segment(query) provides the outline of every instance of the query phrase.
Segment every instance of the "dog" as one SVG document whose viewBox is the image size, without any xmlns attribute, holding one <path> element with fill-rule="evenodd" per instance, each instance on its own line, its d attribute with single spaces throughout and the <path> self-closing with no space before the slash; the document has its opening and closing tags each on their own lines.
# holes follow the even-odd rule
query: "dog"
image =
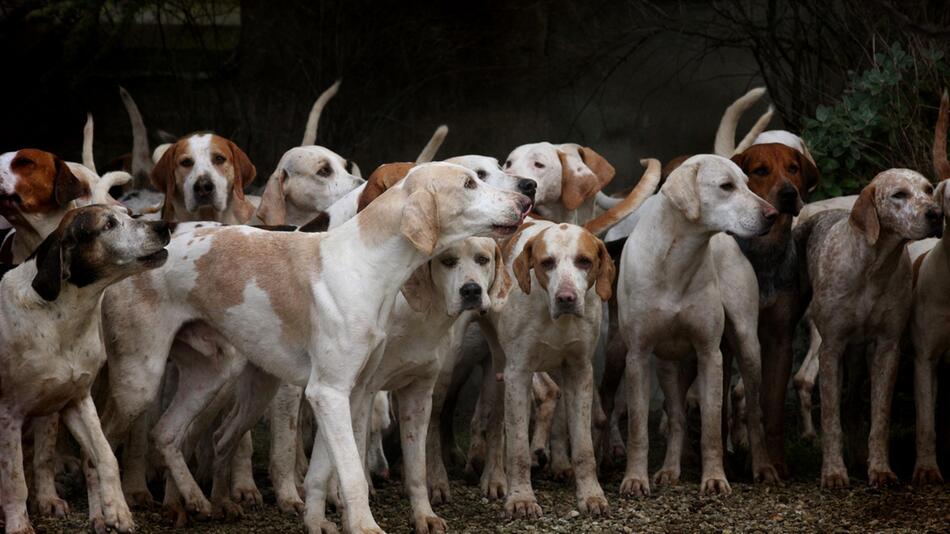
<svg viewBox="0 0 950 534">
<path fill-rule="evenodd" d="M 100 311 L 101 295 L 107 287 L 123 279 L 161 266 L 166 259 L 169 230 L 167 223 L 135 221 L 119 208 L 95 205 L 68 211 L 56 229 L 41 243 L 35 254 L 20 266 L 6 274 L 0 282 L 0 358 L 3 362 L 0 380 L 4 385 L 0 398 L 0 412 L 3 455 L 7 460 L 0 463 L 3 485 L 2 494 L 6 532 L 32 532 L 26 509 L 27 490 L 23 472 L 21 434 L 25 420 L 59 412 L 83 451 L 90 504 L 90 518 L 95 528 L 108 527 L 120 532 L 131 532 L 135 526 L 120 487 L 118 464 L 102 432 L 90 389 L 105 359 L 100 333 Z"/>
<path fill-rule="evenodd" d="M 678 386 L 678 363 L 695 351 L 699 372 L 699 393 L 702 416 L 702 468 L 701 493 L 730 493 L 722 464 L 721 411 L 722 403 L 722 357 L 719 346 L 724 334 L 733 338 L 739 347 L 740 369 L 750 397 L 757 400 L 760 366 L 757 333 L 758 292 L 754 272 L 733 238 L 717 232 L 728 232 L 744 239 L 767 233 L 779 214 L 773 207 L 749 190 L 746 177 L 735 163 L 719 156 L 703 155 L 691 157 L 672 173 L 657 195 L 652 197 L 639 209 L 639 220 L 623 249 L 618 283 L 619 327 L 628 351 L 626 365 L 628 428 L 627 468 L 621 487 L 621 494 L 646 495 L 651 491 L 647 472 L 647 416 L 650 390 L 648 357 L 655 353 L 670 419 L 670 438 L 663 467 L 653 479 L 659 485 L 675 483 L 679 479 L 684 417 L 682 404 L 685 388 Z M 775 482 L 778 478 L 765 450 L 758 402 L 751 402 L 749 413 L 754 479 Z"/>
<path fill-rule="evenodd" d="M 603 302 L 609 299 L 615 271 L 612 261 L 603 243 L 592 234 L 577 225 L 530 220 L 506 244 L 506 262 L 520 289 L 513 290 L 505 307 L 490 314 L 489 344 L 498 349 L 492 350 L 495 370 L 504 374 L 504 400 L 505 458 L 507 477 L 506 513 L 507 517 L 538 518 L 542 512 L 533 491 L 530 478 L 531 454 L 529 450 L 528 428 L 532 382 L 535 372 L 557 370 L 562 374 L 561 386 L 570 435 L 572 463 L 577 485 L 577 506 L 581 513 L 599 516 L 607 513 L 608 503 L 598 481 L 591 434 L 591 414 L 593 402 L 593 358 L 601 325 Z M 492 464 L 501 451 L 500 433 L 491 431 L 490 451 L 483 477 L 492 477 Z M 495 410 L 494 420 L 501 419 L 502 410 Z"/>
<path fill-rule="evenodd" d="M 237 404 L 216 432 L 214 482 L 212 496 L 218 506 L 229 506 L 226 485 L 229 464 L 238 438 L 258 419 L 281 381 L 306 387 L 305 394 L 320 427 L 307 477 L 307 528 L 313 531 L 324 525 L 323 511 L 317 506 L 326 496 L 319 482 L 336 466 L 347 511 L 346 522 L 352 532 L 379 530 L 369 509 L 366 480 L 353 431 L 349 393 L 362 369 L 374 366 L 382 350 L 395 295 L 416 268 L 461 239 L 473 236 L 506 236 L 514 232 L 532 203 L 521 194 L 505 192 L 481 182 L 473 172 L 455 165 L 434 163 L 419 167 L 352 220 L 325 234 L 266 232 L 243 227 L 202 229 L 172 238 L 169 261 L 164 268 L 129 281 L 106 293 L 103 304 L 109 360 L 110 396 L 101 414 L 109 439 L 119 438 L 157 390 L 174 333 L 182 323 L 199 319 L 227 337 L 248 357 L 247 380 L 238 384 Z M 212 510 L 178 454 L 164 458 L 189 511 L 208 513 Z M 187 393 L 198 411 L 222 385 L 211 379 Z M 186 428 L 193 411 L 173 422 Z M 236 278 L 231 261 L 246 266 Z M 262 320 L 272 326 L 261 331 Z"/>
<path fill-rule="evenodd" d="M 870 485 L 881 486 L 897 481 L 888 460 L 889 414 L 898 357 L 898 346 L 910 313 L 913 294 L 911 264 L 905 246 L 909 241 L 936 235 L 942 230 L 942 213 L 932 197 L 934 188 L 921 174 L 905 169 L 890 169 L 879 174 L 863 189 L 851 211 L 831 210 L 812 217 L 795 228 L 795 239 L 801 249 L 805 250 L 813 295 L 809 312 L 821 337 L 819 353 L 823 458 L 821 484 L 822 488 L 844 488 L 849 481 L 841 450 L 840 392 L 842 357 L 847 349 L 872 342 L 874 349 L 869 361 L 871 372 L 871 430 L 868 443 L 869 451 L 868 477 Z"/>
</svg>

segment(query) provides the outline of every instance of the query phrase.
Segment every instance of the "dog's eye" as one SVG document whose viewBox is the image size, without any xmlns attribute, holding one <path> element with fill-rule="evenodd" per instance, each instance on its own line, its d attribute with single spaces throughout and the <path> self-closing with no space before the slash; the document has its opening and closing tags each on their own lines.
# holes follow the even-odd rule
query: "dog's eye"
<svg viewBox="0 0 950 534">
<path fill-rule="evenodd" d="M 317 171 L 317 175 L 321 176 L 322 177 L 327 177 L 332 174 L 332 169 L 328 166 L 324 166 L 326 167 L 323 167 Z"/>
<path fill-rule="evenodd" d="M 474 258 L 477 265 L 485 265 L 489 263 L 490 259 L 486 256 L 482 255 L 479 255 Z"/>
<path fill-rule="evenodd" d="M 106 221 L 104 225 L 104 230 L 109 231 L 107 230 L 112 230 L 116 225 L 116 221 L 115 219 L 110 217 Z"/>
<path fill-rule="evenodd" d="M 552 258 L 544 258 L 540 263 L 540 267 L 545 270 L 549 270 L 553 269 L 556 265 L 556 261 Z"/>
<path fill-rule="evenodd" d="M 512 163 L 511 160 L 507 160 L 504 166 L 506 169 L 511 167 Z"/>
<path fill-rule="evenodd" d="M 486 171 L 482 169 L 478 169 L 476 172 L 476 174 L 479 178 L 484 180 L 486 178 L 487 174 L 487 172 Z"/>
<path fill-rule="evenodd" d="M 759 167 L 753 170 L 753 173 L 757 175 L 758 176 L 765 176 L 769 174 L 769 170 L 768 167 Z"/>
<path fill-rule="evenodd" d="M 539 169 L 541 169 L 545 168 L 545 165 L 540 162 L 536 162 L 538 161 L 534 162 L 534 166 Z"/>
<path fill-rule="evenodd" d="M 909 194 L 905 191 L 904 190 L 900 190 L 891 195 L 891 199 L 892 198 L 896 200 L 903 200 L 907 198 L 908 198 Z"/>
<path fill-rule="evenodd" d="M 734 190 L 735 190 L 735 184 L 731 182 L 727 182 L 720 185 L 720 189 L 724 191 L 730 192 Z"/>
<path fill-rule="evenodd" d="M 575 259 L 575 265 L 579 268 L 583 270 L 589 270 L 593 264 L 591 259 L 583 256 L 580 256 Z"/>
<path fill-rule="evenodd" d="M 924 190 L 927 195 L 932 195 L 934 191 L 933 187 L 931 185 L 927 185 Z"/>
<path fill-rule="evenodd" d="M 450 268 L 455 267 L 458 263 L 458 258 L 454 257 L 444 257 L 440 261 L 444 267 Z"/>
<path fill-rule="evenodd" d="M 792 165 L 787 168 L 788 173 L 793 175 L 798 174 L 799 170 L 800 170 L 798 166 L 796 165 Z"/>
<path fill-rule="evenodd" d="M 190 158 L 185 158 L 180 161 L 180 165 L 183 167 L 189 168 L 193 166 L 194 164 L 194 160 Z"/>
<path fill-rule="evenodd" d="M 464 187 L 468 189 L 476 189 L 477 187 L 477 183 L 474 178 L 468 177 L 466 180 Z"/>
<path fill-rule="evenodd" d="M 223 155 L 217 154 L 213 156 L 213 160 L 214 164 L 219 165 L 224 164 L 222 163 L 226 162 L 226 158 Z"/>
</svg>

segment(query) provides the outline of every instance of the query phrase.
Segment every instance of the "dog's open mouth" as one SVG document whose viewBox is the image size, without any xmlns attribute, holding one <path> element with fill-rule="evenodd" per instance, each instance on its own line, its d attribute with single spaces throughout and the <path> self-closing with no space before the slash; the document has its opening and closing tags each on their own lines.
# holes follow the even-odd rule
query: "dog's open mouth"
<svg viewBox="0 0 950 534">
<path fill-rule="evenodd" d="M 515 225 L 492 225 L 493 233 L 497 236 L 509 236 L 515 233 L 520 225 L 519 223 Z"/>
<path fill-rule="evenodd" d="M 147 266 L 151 267 L 158 266 L 164 263 L 168 256 L 168 250 L 163 248 L 151 254 L 137 258 L 137 261 Z"/>
</svg>

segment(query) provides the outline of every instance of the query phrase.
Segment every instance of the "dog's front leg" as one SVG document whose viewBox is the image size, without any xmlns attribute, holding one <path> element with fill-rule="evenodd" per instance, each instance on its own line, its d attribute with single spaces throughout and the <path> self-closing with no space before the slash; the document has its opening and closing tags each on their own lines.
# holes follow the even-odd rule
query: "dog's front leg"
<svg viewBox="0 0 950 534">
<path fill-rule="evenodd" d="M 446 523 L 432 511 L 426 480 L 426 437 L 432 406 L 432 393 L 436 376 L 426 380 L 418 380 L 395 393 L 399 415 L 399 427 L 404 460 L 403 464 L 404 482 L 411 503 L 415 533 L 420 534 L 444 533 L 447 529 Z"/>
<path fill-rule="evenodd" d="M 889 463 L 889 438 L 891 406 L 899 356 L 899 348 L 897 338 L 892 339 L 879 339 L 868 368 L 871 374 L 871 426 L 868 444 L 869 449 L 868 470 L 869 484 L 876 486 L 883 486 L 897 482 L 897 478 L 891 469 Z"/>
<path fill-rule="evenodd" d="M 75 438 L 79 443 L 84 455 L 94 463 L 96 476 L 98 476 L 102 510 L 105 526 L 118 532 L 131 532 L 135 527 L 134 521 L 123 494 L 117 460 L 101 428 L 99 419 L 91 396 L 87 396 L 82 399 L 66 407 L 62 412 L 63 420 Z"/>
<path fill-rule="evenodd" d="M 484 432 L 485 436 L 485 459 L 480 481 L 480 487 L 484 496 L 491 500 L 503 498 L 508 492 L 508 488 L 504 465 L 505 440 L 504 407 L 505 381 L 496 381 L 491 368 L 486 367 L 484 371 L 492 382 L 490 388 L 483 388 L 480 399 L 487 396 L 495 398 L 480 402 L 487 414 L 483 413 L 480 417 L 487 417 L 487 424 Z"/>
<path fill-rule="evenodd" d="M 915 485 L 943 482 L 936 456 L 935 408 L 936 400 L 936 385 L 938 364 L 942 351 L 927 346 L 921 341 L 915 340 L 915 346 L 918 347 L 914 362 L 915 378 L 914 386 L 915 392 L 916 420 L 916 451 L 917 455 L 915 468 L 912 481 Z"/>
<path fill-rule="evenodd" d="M 664 462 L 660 470 L 654 474 L 653 483 L 657 486 L 674 485 L 678 483 L 681 472 L 681 462 L 685 438 L 685 410 L 684 405 L 685 391 L 680 384 L 680 362 L 663 360 L 658 358 L 656 362 L 656 369 L 659 383 L 664 395 L 664 410 L 667 417 L 667 444 Z"/>
<path fill-rule="evenodd" d="M 593 446 L 591 420 L 594 382 L 591 362 L 592 356 L 584 355 L 583 361 L 567 363 L 562 374 L 565 393 L 565 410 L 567 414 L 571 448 L 572 461 L 576 485 L 576 495 L 578 508 L 581 513 L 594 516 L 602 516 L 608 512 L 608 503 L 597 478 L 597 468 Z"/>
<path fill-rule="evenodd" d="M 305 394 L 312 407 L 317 420 L 320 434 L 325 440 L 333 464 L 336 468 L 346 507 L 346 519 L 349 531 L 355 533 L 382 532 L 371 513 L 368 500 L 368 487 L 352 424 L 350 405 L 350 390 L 342 388 L 336 384 L 326 384 L 319 381 L 316 377 L 312 377 L 305 390 Z M 311 484 L 311 475 L 308 471 L 307 528 L 311 533 L 321 532 L 322 524 L 309 521 L 312 516 L 310 509 L 310 491 L 320 491 Z M 315 444 L 314 455 L 318 451 Z"/>
<path fill-rule="evenodd" d="M 0 406 L 0 453 L 4 461 L 0 461 L 0 497 L 3 505 L 5 521 L 5 531 L 9 534 L 25 534 L 34 532 L 29 520 L 26 504 L 28 492 L 23 467 L 22 440 L 22 417 L 9 411 L 6 406 Z"/>
<path fill-rule="evenodd" d="M 55 485 L 55 468 L 54 461 L 59 423 L 59 414 L 55 413 L 47 416 L 38 417 L 33 420 L 34 449 L 33 454 L 33 483 L 34 491 L 33 500 L 36 504 L 38 515 L 64 518 L 69 512 L 69 505 L 58 496 Z"/>
<path fill-rule="evenodd" d="M 531 486 L 530 473 L 530 459 L 528 429 L 530 415 L 531 393 L 531 371 L 518 369 L 506 368 L 504 374 L 505 387 L 504 402 L 504 420 L 506 439 L 506 466 L 508 485 L 508 493 L 505 505 L 506 515 L 510 518 L 539 518 L 542 512 Z"/>
<path fill-rule="evenodd" d="M 722 424 L 723 374 L 723 363 L 717 340 L 716 347 L 697 350 L 698 370 L 697 376 L 701 411 L 701 451 L 702 459 L 701 494 L 731 494 L 731 489 L 724 472 L 723 463 Z"/>
<path fill-rule="evenodd" d="M 845 488 L 850 483 L 842 455 L 842 430 L 840 416 L 840 398 L 842 375 L 842 355 L 845 348 L 836 335 L 823 335 L 819 353 L 819 363 L 821 406 L 822 456 L 823 456 L 821 484 L 822 488 Z"/>
<path fill-rule="evenodd" d="M 806 440 L 816 440 L 817 434 L 812 419 L 812 394 L 819 372 L 819 353 L 821 342 L 821 337 L 814 323 L 810 318 L 806 317 L 806 321 L 808 325 L 810 334 L 809 348 L 803 362 L 794 377 L 793 382 L 799 398 L 799 406 L 802 422 L 802 438 Z"/>
<path fill-rule="evenodd" d="M 304 511 L 304 504 L 297 490 L 295 475 L 296 452 L 299 429 L 299 409 L 303 391 L 300 387 L 285 383 L 281 385 L 270 408 L 270 459 L 269 472 L 276 496 L 278 508 L 285 513 L 295 513 L 302 516 Z"/>
<path fill-rule="evenodd" d="M 628 352 L 626 357 L 625 380 L 628 420 L 627 462 L 624 478 L 621 484 L 620 493 L 625 496 L 647 496 L 651 493 L 648 475 L 648 454 L 649 446 L 648 427 L 649 405 L 651 391 L 649 358 L 653 347 L 641 347 L 637 344 L 629 345 Z"/>
<path fill-rule="evenodd" d="M 766 445 L 762 414 L 761 389 L 763 370 L 761 359 L 761 350 L 757 330 L 757 310 L 750 310 L 750 322 L 740 321 L 733 322 L 738 348 L 738 362 L 740 373 L 745 390 L 750 450 L 751 448 L 753 478 L 754 482 L 773 483 L 779 482 L 779 476 L 771 461 Z M 772 413 L 781 420 L 784 418 L 784 399 L 789 377 L 791 362 L 773 361 L 771 365 L 781 369 L 771 368 L 772 388 L 781 392 L 782 404 L 778 407 L 770 405 L 773 410 L 780 413 Z M 777 351 L 783 351 L 783 355 L 771 353 L 772 360 L 782 360 L 786 355 L 790 356 L 791 347 L 789 343 L 786 347 L 770 346 Z M 780 442 L 784 434 L 780 427 L 777 431 Z M 779 452 L 784 450 L 783 444 L 776 444 Z"/>
</svg>

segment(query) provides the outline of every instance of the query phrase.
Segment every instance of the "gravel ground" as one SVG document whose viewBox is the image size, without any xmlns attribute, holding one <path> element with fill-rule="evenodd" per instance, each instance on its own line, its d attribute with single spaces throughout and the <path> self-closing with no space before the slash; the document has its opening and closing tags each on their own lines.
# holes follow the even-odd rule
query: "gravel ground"
<svg viewBox="0 0 950 534">
<path fill-rule="evenodd" d="M 617 494 L 623 470 L 617 470 L 601 479 L 611 506 L 609 516 L 602 518 L 581 518 L 575 508 L 572 485 L 552 481 L 543 476 L 535 476 L 535 489 L 545 516 L 538 521 L 504 520 L 502 504 L 482 498 L 477 487 L 468 485 L 460 478 L 452 478 L 453 502 L 435 509 L 448 523 L 450 531 L 470 533 L 597 532 L 852 532 L 950 532 L 950 485 L 916 488 L 906 484 L 883 490 L 867 487 L 864 481 L 853 478 L 851 489 L 844 491 L 823 491 L 818 488 L 817 462 L 804 460 L 808 472 L 801 474 L 802 478 L 777 487 L 757 487 L 741 482 L 732 482 L 733 494 L 727 497 L 699 497 L 697 471 L 688 468 L 679 486 L 657 489 L 649 498 L 623 499 Z M 233 523 L 198 523 L 186 531 L 212 533 L 281 533 L 302 531 L 300 519 L 279 513 L 266 481 L 266 473 L 261 472 L 259 481 L 267 504 L 261 509 L 247 510 L 244 520 Z M 409 506 L 397 483 L 385 482 L 377 486 L 377 494 L 372 504 L 375 516 L 383 528 L 390 532 L 409 532 Z M 77 509 L 65 520 L 40 519 L 35 522 L 39 532 L 79 532 L 86 528 L 84 513 Z M 135 511 L 140 533 L 175 532 L 159 511 Z M 74 482 L 68 485 L 67 498 L 74 507 L 84 503 L 80 485 Z"/>
</svg>

